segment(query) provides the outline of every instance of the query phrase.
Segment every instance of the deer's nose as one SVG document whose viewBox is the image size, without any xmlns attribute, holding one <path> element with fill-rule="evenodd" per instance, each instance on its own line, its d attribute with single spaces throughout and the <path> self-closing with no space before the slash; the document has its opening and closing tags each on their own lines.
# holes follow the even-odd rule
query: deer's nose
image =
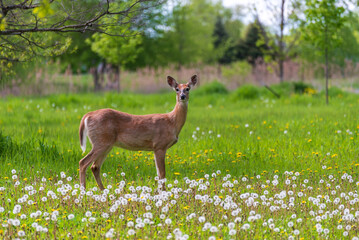
<svg viewBox="0 0 359 240">
<path fill-rule="evenodd" d="M 181 95 L 180 98 L 181 100 L 185 100 L 186 96 L 185 95 Z"/>
</svg>

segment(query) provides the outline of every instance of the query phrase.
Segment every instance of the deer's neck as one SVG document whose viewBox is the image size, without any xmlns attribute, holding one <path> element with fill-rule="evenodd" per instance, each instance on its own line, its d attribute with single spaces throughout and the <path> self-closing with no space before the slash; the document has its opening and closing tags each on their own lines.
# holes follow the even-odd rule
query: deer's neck
<svg viewBox="0 0 359 240">
<path fill-rule="evenodd" d="M 177 102 L 174 109 L 170 114 L 172 121 L 173 121 L 176 132 L 177 137 L 178 136 L 182 128 L 185 123 L 186 119 L 188 106 L 188 102 Z"/>
</svg>

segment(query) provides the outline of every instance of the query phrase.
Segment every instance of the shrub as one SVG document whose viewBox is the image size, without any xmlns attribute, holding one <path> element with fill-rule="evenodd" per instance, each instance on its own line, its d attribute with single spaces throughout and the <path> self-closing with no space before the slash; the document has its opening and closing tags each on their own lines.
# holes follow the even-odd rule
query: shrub
<svg viewBox="0 0 359 240">
<path fill-rule="evenodd" d="M 313 86 L 309 84 L 302 82 L 293 82 L 294 90 L 295 93 L 299 94 L 303 94 L 307 92 L 307 89 L 313 89 Z"/>
<path fill-rule="evenodd" d="M 201 95 L 216 94 L 227 94 L 228 92 L 227 88 L 221 83 L 217 81 L 215 81 L 210 83 L 204 84 L 205 85 L 199 87 L 194 93 L 197 95 Z"/>
<path fill-rule="evenodd" d="M 289 82 L 281 82 L 283 83 L 275 84 L 270 86 L 273 90 L 274 91 L 282 97 L 286 96 L 290 96 L 293 92 L 293 85 Z M 272 97 L 274 95 L 268 91 L 267 96 L 269 93 Z"/>
<path fill-rule="evenodd" d="M 328 91 L 329 97 L 341 97 L 346 95 L 348 94 L 339 88 L 334 86 L 333 87 L 329 87 Z M 325 90 L 324 88 L 321 92 L 321 95 L 325 95 Z"/>
<path fill-rule="evenodd" d="M 235 90 L 234 94 L 234 98 L 237 99 L 254 99 L 259 97 L 260 93 L 260 89 L 257 87 L 252 85 L 246 84 L 244 85 L 243 85 L 236 90 Z"/>
</svg>

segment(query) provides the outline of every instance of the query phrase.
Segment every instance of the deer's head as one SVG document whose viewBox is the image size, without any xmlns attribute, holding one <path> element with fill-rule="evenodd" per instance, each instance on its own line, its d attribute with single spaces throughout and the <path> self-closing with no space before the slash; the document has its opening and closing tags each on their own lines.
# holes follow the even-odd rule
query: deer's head
<svg viewBox="0 0 359 240">
<path fill-rule="evenodd" d="M 184 84 L 178 84 L 174 78 L 170 76 L 167 77 L 167 81 L 170 86 L 176 91 L 176 94 L 177 102 L 187 102 L 189 98 L 189 92 L 192 87 L 195 86 L 198 80 L 198 79 L 197 75 L 193 75 L 188 83 Z"/>
</svg>

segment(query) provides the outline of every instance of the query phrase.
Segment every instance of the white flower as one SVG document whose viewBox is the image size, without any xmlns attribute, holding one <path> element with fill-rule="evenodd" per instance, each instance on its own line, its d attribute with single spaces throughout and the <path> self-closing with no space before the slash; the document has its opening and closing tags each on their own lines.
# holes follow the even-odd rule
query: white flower
<svg viewBox="0 0 359 240">
<path fill-rule="evenodd" d="M 236 235 L 236 230 L 232 229 L 229 231 L 229 235 L 231 236 Z"/>
<path fill-rule="evenodd" d="M 74 218 L 74 214 L 70 214 L 69 216 L 68 214 L 68 219 L 70 220 Z"/>
<path fill-rule="evenodd" d="M 170 225 L 172 222 L 172 220 L 168 218 L 168 219 L 165 220 L 165 224 Z"/>
<path fill-rule="evenodd" d="M 200 216 L 198 219 L 200 223 L 201 221 L 201 223 L 205 222 L 205 217 L 204 216 Z"/>
<path fill-rule="evenodd" d="M 20 237 L 24 237 L 25 236 L 25 232 L 21 230 L 18 232 L 18 236 Z"/>
<path fill-rule="evenodd" d="M 131 229 L 128 230 L 128 235 L 134 235 L 135 234 L 135 230 Z"/>
<path fill-rule="evenodd" d="M 235 223 L 231 222 L 229 224 L 228 222 L 228 227 L 229 229 L 233 229 L 235 227 Z"/>
<path fill-rule="evenodd" d="M 295 235 L 299 235 L 300 231 L 298 230 L 294 230 L 293 233 Z"/>
<path fill-rule="evenodd" d="M 250 225 L 246 223 L 246 225 L 245 223 L 242 227 L 242 229 L 246 230 L 250 228 Z"/>
</svg>

